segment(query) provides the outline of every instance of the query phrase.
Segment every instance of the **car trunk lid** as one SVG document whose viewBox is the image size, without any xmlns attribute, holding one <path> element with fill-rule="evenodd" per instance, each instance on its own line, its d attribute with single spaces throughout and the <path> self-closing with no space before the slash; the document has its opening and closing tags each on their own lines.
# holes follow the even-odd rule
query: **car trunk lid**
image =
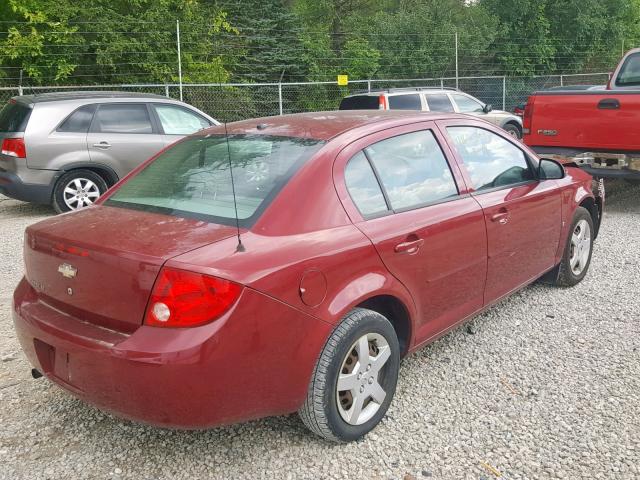
<svg viewBox="0 0 640 480">
<path fill-rule="evenodd" d="M 234 235 L 237 231 L 231 227 L 190 219 L 115 207 L 99 206 L 52 218 L 28 228 L 25 237 L 24 256 L 26 277 L 37 293 L 39 300 L 62 312 L 84 321 L 122 332 L 131 332 L 141 325 L 149 296 L 159 270 L 168 259 L 178 255 Z"/>
</svg>

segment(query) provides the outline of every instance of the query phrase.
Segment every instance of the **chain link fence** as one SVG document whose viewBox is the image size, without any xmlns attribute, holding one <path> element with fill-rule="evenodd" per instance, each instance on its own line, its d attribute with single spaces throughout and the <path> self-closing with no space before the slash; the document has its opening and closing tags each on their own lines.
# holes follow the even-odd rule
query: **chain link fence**
<svg viewBox="0 0 640 480">
<path fill-rule="evenodd" d="M 150 93 L 177 99 L 182 95 L 183 100 L 221 121 L 232 121 L 250 118 L 310 111 L 328 111 L 337 109 L 342 98 L 349 94 L 393 88 L 422 87 L 438 87 L 457 88 L 474 96 L 498 109 L 511 110 L 517 105 L 525 102 L 528 96 L 536 91 L 554 87 L 577 85 L 605 85 L 610 77 L 608 73 L 557 75 L 530 77 L 508 77 L 498 76 L 447 78 L 368 80 L 351 81 L 347 86 L 339 86 L 334 82 L 266 83 L 242 84 L 160 84 L 14 87 L 0 87 L 0 102 L 4 103 L 13 96 L 23 94 L 34 94 L 80 90 L 105 91 L 125 91 L 137 93 Z"/>
</svg>

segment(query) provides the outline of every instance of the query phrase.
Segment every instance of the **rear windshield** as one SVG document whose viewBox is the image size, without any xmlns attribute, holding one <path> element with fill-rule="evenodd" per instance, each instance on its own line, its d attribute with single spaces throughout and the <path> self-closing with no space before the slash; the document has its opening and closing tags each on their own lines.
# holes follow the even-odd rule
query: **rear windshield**
<svg viewBox="0 0 640 480">
<path fill-rule="evenodd" d="M 640 86 L 640 53 L 628 56 L 620 70 L 615 82 L 617 86 Z"/>
<path fill-rule="evenodd" d="M 192 137 L 178 143 L 164 153 L 125 183 L 107 200 L 104 204 L 198 219 L 228 225 L 235 225 L 235 215 L 232 179 L 235 191 L 239 222 L 242 227 L 250 227 L 291 177 L 322 145 L 322 141 L 296 138 L 258 135 L 239 135 L 229 136 L 228 143 L 224 136 L 213 135 Z M 229 152 L 231 159 L 230 170 Z"/>
<path fill-rule="evenodd" d="M 350 110 L 375 109 L 379 109 L 379 96 L 365 95 L 347 97 L 342 100 L 339 107 L 339 110 Z"/>
<path fill-rule="evenodd" d="M 32 110 L 26 106 L 16 102 L 14 100 L 10 100 L 0 111 L 0 132 L 24 132 L 30 115 Z"/>
</svg>

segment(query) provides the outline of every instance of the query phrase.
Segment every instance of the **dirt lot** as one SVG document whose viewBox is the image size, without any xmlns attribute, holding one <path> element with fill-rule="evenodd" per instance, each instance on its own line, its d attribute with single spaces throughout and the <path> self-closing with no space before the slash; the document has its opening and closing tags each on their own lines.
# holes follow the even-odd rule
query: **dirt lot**
<svg viewBox="0 0 640 480">
<path fill-rule="evenodd" d="M 35 381 L 14 337 L 10 311 L 12 292 L 22 273 L 22 233 L 26 226 L 54 213 L 49 208 L 29 205 L 0 196 L 0 418 L 0 478 L 76 478 L 243 478 L 468 479 L 592 478 L 638 479 L 640 473 L 640 188 L 622 183 L 610 185 L 606 218 L 595 248 L 591 269 L 585 281 L 574 289 L 560 290 L 541 285 L 530 286 L 472 322 L 470 329 L 462 327 L 404 361 L 397 394 L 384 422 L 362 441 L 347 445 L 331 445 L 308 433 L 296 415 L 267 419 L 209 431 L 185 432 L 162 430 L 121 420 L 84 404 L 43 379 Z"/>
</svg>

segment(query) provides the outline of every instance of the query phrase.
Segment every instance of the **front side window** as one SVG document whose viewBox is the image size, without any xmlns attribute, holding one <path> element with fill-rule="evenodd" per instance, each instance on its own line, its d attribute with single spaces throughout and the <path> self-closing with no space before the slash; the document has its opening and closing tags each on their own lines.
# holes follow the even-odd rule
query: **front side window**
<svg viewBox="0 0 640 480">
<path fill-rule="evenodd" d="M 99 107 L 95 118 L 93 130 L 104 133 L 153 134 L 152 124 L 146 104 L 115 104 L 104 104 Z"/>
<path fill-rule="evenodd" d="M 447 94 L 431 94 L 426 96 L 427 103 L 430 111 L 439 112 L 453 112 L 455 111 L 451 102 Z"/>
<path fill-rule="evenodd" d="M 88 132 L 96 107 L 95 105 L 86 105 L 79 108 L 72 113 L 57 129 L 58 132 L 73 132 L 84 133 Z"/>
<path fill-rule="evenodd" d="M 409 94 L 405 95 L 392 95 L 388 97 L 389 107 L 392 110 L 422 110 L 421 100 L 419 94 Z"/>
<path fill-rule="evenodd" d="M 352 199 L 360 212 L 364 216 L 370 216 L 386 212 L 388 209 L 382 191 L 369 162 L 363 152 L 360 152 L 349 160 L 345 170 L 345 182 Z"/>
<path fill-rule="evenodd" d="M 465 95 L 457 94 L 452 94 L 453 99 L 458 107 L 459 112 L 464 113 L 474 113 L 483 112 L 483 106 L 480 102 Z"/>
<path fill-rule="evenodd" d="M 448 132 L 468 172 L 475 190 L 484 190 L 518 184 L 534 179 L 532 171 L 528 164 L 524 152 L 511 143 L 494 133 L 478 127 L 458 126 L 447 127 Z"/>
<path fill-rule="evenodd" d="M 233 177 L 240 226 L 250 227 L 273 198 L 305 161 L 309 159 L 325 142 L 299 138 L 253 135 L 232 135 L 227 139 L 221 135 L 189 137 L 170 148 L 125 183 L 107 200 L 104 204 L 191 218 L 195 218 L 222 224 L 235 225 L 235 212 L 231 172 Z M 229 151 L 231 160 L 230 170 Z"/>
<path fill-rule="evenodd" d="M 172 135 L 187 135 L 208 127 L 211 125 L 207 120 L 198 115 L 183 108 L 170 105 L 155 104 L 154 106 L 165 134 Z"/>
<path fill-rule="evenodd" d="M 378 174 L 392 207 L 395 211 L 413 208 L 443 200 L 459 194 L 447 161 L 431 130 L 426 130 L 397 136 L 382 141 L 369 146 L 365 150 L 366 155 L 370 158 Z"/>
</svg>

